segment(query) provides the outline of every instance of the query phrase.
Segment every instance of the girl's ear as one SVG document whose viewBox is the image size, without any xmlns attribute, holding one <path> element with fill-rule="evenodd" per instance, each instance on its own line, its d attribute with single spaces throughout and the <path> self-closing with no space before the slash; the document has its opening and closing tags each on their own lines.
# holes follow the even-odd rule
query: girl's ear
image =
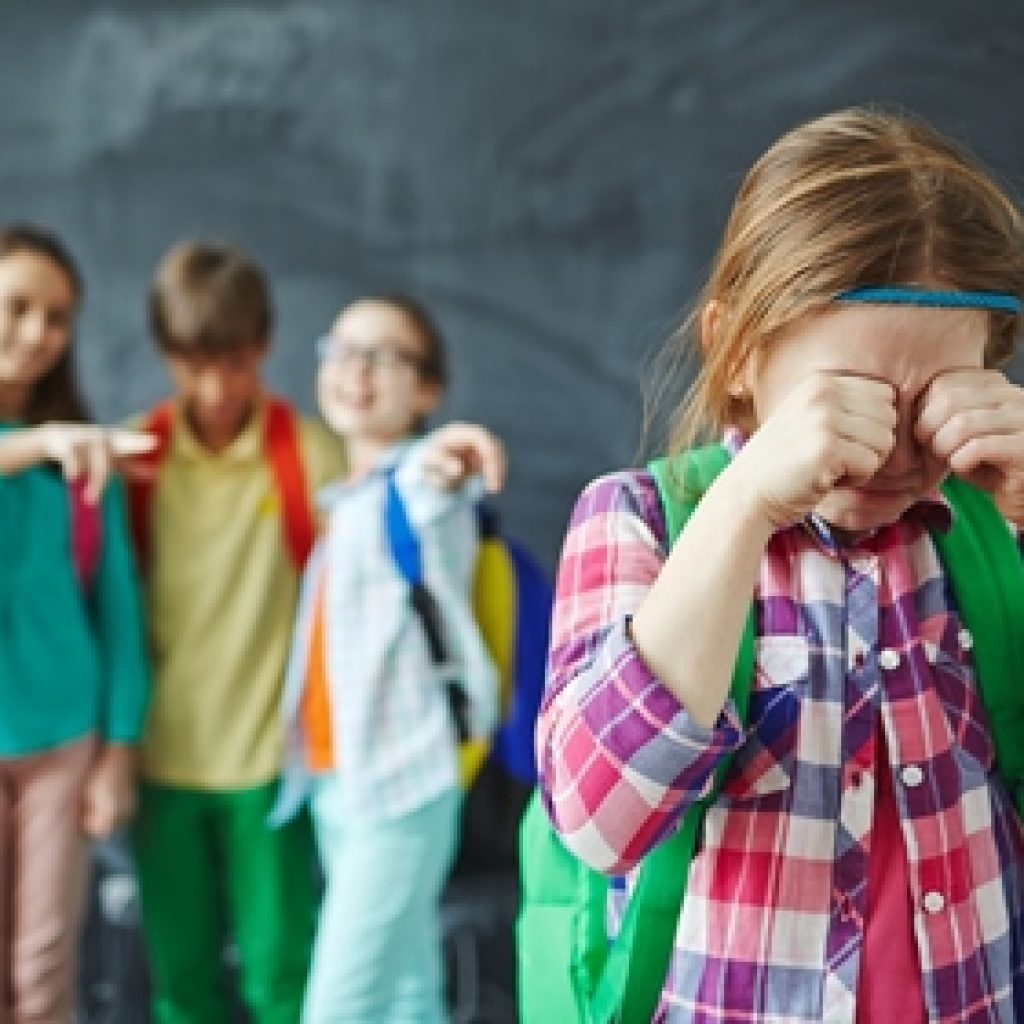
<svg viewBox="0 0 1024 1024">
<path fill-rule="evenodd" d="M 416 401 L 416 411 L 418 419 L 424 419 L 432 414 L 437 407 L 441 400 L 443 392 L 441 387 L 436 381 L 428 380 L 421 380 L 418 387 Z"/>
<path fill-rule="evenodd" d="M 728 393 L 732 398 L 744 401 L 750 400 L 753 394 L 754 363 L 756 356 L 756 351 L 751 353 L 737 369 L 728 385 Z"/>
<path fill-rule="evenodd" d="M 701 348 L 706 359 L 714 342 L 716 333 L 721 327 L 725 309 L 721 301 L 713 299 L 707 302 L 701 311 L 699 321 L 699 336 Z M 751 360 L 747 359 L 737 370 L 728 383 L 728 393 L 731 398 L 743 400 L 750 398 L 752 373 Z"/>
</svg>

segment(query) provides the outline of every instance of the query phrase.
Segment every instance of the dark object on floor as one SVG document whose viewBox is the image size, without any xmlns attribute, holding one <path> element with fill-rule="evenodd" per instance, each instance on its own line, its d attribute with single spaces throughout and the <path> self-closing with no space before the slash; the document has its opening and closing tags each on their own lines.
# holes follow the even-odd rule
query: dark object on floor
<svg viewBox="0 0 1024 1024">
<path fill-rule="evenodd" d="M 501 871 L 453 878 L 446 891 L 442 908 L 442 922 L 449 1008 L 452 1024 L 515 1024 L 517 1019 L 515 981 L 514 928 L 519 899 L 517 879 L 513 872 Z"/>
<path fill-rule="evenodd" d="M 97 845 L 94 852 L 92 881 L 90 885 L 80 963 L 80 999 L 83 1024 L 148 1024 L 150 991 L 148 966 L 139 925 L 138 894 L 132 862 L 123 842 L 115 840 Z"/>
<path fill-rule="evenodd" d="M 461 868 L 446 889 L 442 914 L 446 976 L 451 1024 L 516 1024 L 513 936 L 518 903 L 517 874 L 508 863 L 508 835 L 496 828 L 477 850 L 476 864 L 503 850 L 499 859 L 505 862 L 486 870 Z M 150 1024 L 150 989 L 148 965 L 139 924 L 138 894 L 131 857 L 123 840 L 118 839 L 96 846 L 80 965 L 81 1024 Z M 245 1024 L 245 1013 L 239 1010 L 233 1024 Z M 226 957 L 229 970 L 232 964 L 230 950 Z"/>
</svg>

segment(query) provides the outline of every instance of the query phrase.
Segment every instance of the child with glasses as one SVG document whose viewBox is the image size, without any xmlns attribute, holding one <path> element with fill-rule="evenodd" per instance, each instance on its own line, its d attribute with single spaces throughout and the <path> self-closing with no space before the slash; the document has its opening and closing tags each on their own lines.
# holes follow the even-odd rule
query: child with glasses
<svg viewBox="0 0 1024 1024">
<path fill-rule="evenodd" d="M 358 300 L 340 313 L 329 336 L 321 342 L 317 390 L 322 416 L 345 442 L 351 470 L 348 480 L 321 492 L 328 523 L 305 574 L 285 697 L 291 768 L 282 798 L 281 818 L 307 795 L 327 882 L 303 1013 L 304 1024 L 359 1022 L 439 1024 L 444 1018 L 439 925 L 439 897 L 455 851 L 460 800 L 456 758 L 458 727 L 444 682 L 456 675 L 466 698 L 464 727 L 474 737 L 487 734 L 495 718 L 497 679 L 470 606 L 470 589 L 478 539 L 471 490 L 438 489 L 449 469 L 424 459 L 438 439 L 477 467 L 486 468 L 465 444 L 467 427 L 455 423 L 422 438 L 424 423 L 440 401 L 446 379 L 441 335 L 424 308 L 404 296 Z M 431 653 L 428 624 L 416 611 L 408 583 L 397 566 L 385 524 L 385 505 L 400 500 L 420 546 L 424 585 L 433 600 L 446 651 L 444 679 Z"/>
</svg>

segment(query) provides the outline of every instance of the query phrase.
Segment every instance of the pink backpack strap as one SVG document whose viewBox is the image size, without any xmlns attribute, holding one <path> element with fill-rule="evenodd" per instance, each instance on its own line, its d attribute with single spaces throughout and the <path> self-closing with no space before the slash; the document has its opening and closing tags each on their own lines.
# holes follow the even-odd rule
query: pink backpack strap
<svg viewBox="0 0 1024 1024">
<path fill-rule="evenodd" d="M 81 478 L 68 483 L 69 502 L 71 517 L 71 549 L 76 575 L 84 592 L 90 592 L 99 562 L 102 540 L 101 513 L 99 504 L 89 503 L 85 497 L 85 482 Z"/>
</svg>

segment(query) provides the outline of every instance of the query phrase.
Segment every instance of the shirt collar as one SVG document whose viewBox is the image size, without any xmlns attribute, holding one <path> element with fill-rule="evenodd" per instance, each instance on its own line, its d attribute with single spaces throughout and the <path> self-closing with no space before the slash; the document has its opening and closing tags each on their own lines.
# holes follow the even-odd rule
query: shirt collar
<svg viewBox="0 0 1024 1024">
<path fill-rule="evenodd" d="M 416 442 L 416 439 L 408 439 L 389 447 L 377 459 L 370 471 L 351 478 L 335 481 L 320 488 L 316 495 L 316 505 L 323 509 L 329 509 L 345 496 L 380 479 L 396 468 L 401 461 Z"/>
<path fill-rule="evenodd" d="M 219 452 L 213 452 L 199 441 L 180 405 L 176 410 L 172 444 L 175 454 L 194 462 L 226 462 L 241 463 L 264 459 L 265 409 L 262 402 L 254 411 L 249 420 L 237 437 L 225 448 Z"/>
<path fill-rule="evenodd" d="M 923 496 L 906 510 L 896 522 L 909 526 L 918 526 L 929 532 L 947 533 L 952 524 L 953 510 L 945 497 L 937 488 Z M 812 512 L 804 521 L 803 526 L 820 544 L 828 553 L 836 555 L 852 546 L 838 537 L 833 526 Z M 860 535 L 853 546 L 865 546 L 870 548 L 877 537 L 893 523 Z"/>
</svg>

